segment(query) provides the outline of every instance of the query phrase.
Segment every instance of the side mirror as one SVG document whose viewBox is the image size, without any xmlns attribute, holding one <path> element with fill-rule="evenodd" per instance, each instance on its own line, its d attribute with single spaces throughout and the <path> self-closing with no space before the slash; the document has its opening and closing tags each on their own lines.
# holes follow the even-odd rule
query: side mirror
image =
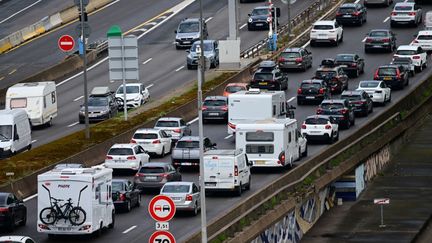
<svg viewBox="0 0 432 243">
<path fill-rule="evenodd" d="M 214 143 L 213 142 L 212 147 L 216 147 L 217 145 L 217 143 Z"/>
<path fill-rule="evenodd" d="M 247 166 L 251 167 L 253 164 L 251 161 L 247 161 L 246 165 L 247 163 Z"/>
<path fill-rule="evenodd" d="M 251 15 L 249 12 L 248 16 L 250 17 Z"/>
<path fill-rule="evenodd" d="M 190 52 L 189 48 L 188 50 L 186 50 L 187 53 L 191 53 Z"/>
<path fill-rule="evenodd" d="M 177 34 L 177 30 L 175 30 L 174 33 Z"/>
</svg>

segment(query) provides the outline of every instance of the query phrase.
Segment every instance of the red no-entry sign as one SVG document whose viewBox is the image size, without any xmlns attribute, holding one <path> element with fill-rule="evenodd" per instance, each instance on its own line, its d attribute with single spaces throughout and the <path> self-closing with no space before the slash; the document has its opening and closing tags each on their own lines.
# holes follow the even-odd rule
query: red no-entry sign
<svg viewBox="0 0 432 243">
<path fill-rule="evenodd" d="M 73 38 L 69 35 L 64 35 L 60 37 L 58 41 L 58 45 L 61 50 L 65 52 L 71 51 L 74 47 L 75 46 L 75 42 Z"/>
<path fill-rule="evenodd" d="M 173 201 L 170 197 L 163 195 L 159 195 L 152 198 L 149 204 L 148 209 L 149 212 L 151 217 L 155 220 L 161 222 L 166 222 L 172 219 L 174 215 L 176 210 L 175 205 Z"/>
</svg>

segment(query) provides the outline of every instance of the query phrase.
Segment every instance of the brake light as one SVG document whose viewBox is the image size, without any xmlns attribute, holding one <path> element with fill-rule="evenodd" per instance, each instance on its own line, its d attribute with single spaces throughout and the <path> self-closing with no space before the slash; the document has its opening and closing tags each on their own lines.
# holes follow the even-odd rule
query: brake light
<svg viewBox="0 0 432 243">
<path fill-rule="evenodd" d="M 392 17 L 393 16 L 396 16 L 397 14 L 397 13 L 393 11 L 394 12 L 391 12 Z"/>
<path fill-rule="evenodd" d="M 419 55 L 415 55 L 414 57 L 413 55 L 413 59 L 417 59 L 415 60 L 420 59 L 420 56 Z"/>
<path fill-rule="evenodd" d="M 283 150 L 279 155 L 278 159 L 280 160 L 277 162 L 283 165 L 285 164 L 285 154 Z"/>
<path fill-rule="evenodd" d="M 173 132 L 177 133 L 181 133 L 181 129 L 174 129 Z"/>
<path fill-rule="evenodd" d="M 401 77 L 399 69 L 397 69 L 396 72 L 396 78 L 398 79 L 402 78 Z"/>
<path fill-rule="evenodd" d="M 284 62 L 285 60 L 285 58 L 281 57 L 279 57 L 278 61 L 280 62 Z"/>
<path fill-rule="evenodd" d="M 360 14 L 360 12 L 355 12 L 353 13 L 352 14 L 352 15 L 357 16 L 361 15 Z"/>
<path fill-rule="evenodd" d="M 352 63 L 351 66 L 353 67 L 357 67 L 357 64 L 356 63 Z"/>
<path fill-rule="evenodd" d="M 340 111 L 341 114 L 345 114 L 349 111 L 347 109 L 343 109 L 341 110 Z"/>
<path fill-rule="evenodd" d="M 238 170 L 238 166 L 236 164 L 234 167 L 234 176 L 238 176 L 239 174 Z"/>
<path fill-rule="evenodd" d="M 131 139 L 130 143 L 136 144 L 137 142 L 133 139 Z"/>
<path fill-rule="evenodd" d="M 300 87 L 297 91 L 297 94 L 302 94 L 302 89 Z"/>
<path fill-rule="evenodd" d="M 202 111 L 204 111 L 208 109 L 206 106 L 203 106 L 202 109 Z"/>
<path fill-rule="evenodd" d="M 416 12 L 409 12 L 410 17 L 411 16 L 415 16 L 416 14 Z"/>
<path fill-rule="evenodd" d="M 332 128 L 331 125 L 327 124 L 325 127 L 325 129 L 331 129 Z"/>
<path fill-rule="evenodd" d="M 379 79 L 378 70 L 376 70 L 374 76 L 374 80 L 378 80 Z"/>
<path fill-rule="evenodd" d="M 120 194 L 119 200 L 121 201 L 125 201 L 126 199 L 126 198 L 125 194 Z"/>
<path fill-rule="evenodd" d="M 224 111 L 228 111 L 228 107 L 229 106 L 225 105 L 221 107 L 221 110 Z"/>
<path fill-rule="evenodd" d="M 382 41 L 385 42 L 390 42 L 390 38 L 383 38 Z"/>
<path fill-rule="evenodd" d="M 371 38 L 366 38 L 365 42 L 368 43 L 372 42 L 373 39 Z"/>
<path fill-rule="evenodd" d="M 192 201 L 193 199 L 192 195 L 188 195 L 190 194 L 186 195 L 185 201 Z"/>
<path fill-rule="evenodd" d="M 343 14 L 339 12 L 338 13 L 337 11 L 336 16 L 341 16 Z"/>
<path fill-rule="evenodd" d="M 0 212 L 8 212 L 9 210 L 9 208 L 0 208 Z"/>
<path fill-rule="evenodd" d="M 413 39 L 413 43 L 419 43 L 417 39 L 415 39 L 414 41 Z"/>
<path fill-rule="evenodd" d="M 319 90 L 319 94 L 324 94 L 324 88 L 320 88 Z"/>
<path fill-rule="evenodd" d="M 323 110 L 322 108 L 319 108 L 316 110 L 316 114 L 320 114 L 324 111 Z"/>
<path fill-rule="evenodd" d="M 154 144 L 161 144 L 161 142 L 158 138 L 157 140 L 155 140 L 151 143 Z"/>
<path fill-rule="evenodd" d="M 141 177 L 145 175 L 142 173 L 137 173 L 136 172 L 135 177 Z"/>
<path fill-rule="evenodd" d="M 136 157 L 134 156 L 129 156 L 128 155 L 127 160 L 136 160 Z"/>
<path fill-rule="evenodd" d="M 235 130 L 236 129 L 236 125 L 231 123 L 228 123 L 228 125 L 231 129 Z"/>
<path fill-rule="evenodd" d="M 169 174 L 165 173 L 161 175 L 161 177 L 166 178 L 167 178 Z"/>
<path fill-rule="evenodd" d="M 301 129 L 306 129 L 308 127 L 304 124 L 302 124 Z"/>
<path fill-rule="evenodd" d="M 107 161 L 108 160 L 112 160 L 114 158 L 111 156 L 106 156 Z"/>
<path fill-rule="evenodd" d="M 303 60 L 303 58 L 299 57 L 301 58 L 297 58 L 295 59 L 296 63 L 301 63 Z"/>
</svg>

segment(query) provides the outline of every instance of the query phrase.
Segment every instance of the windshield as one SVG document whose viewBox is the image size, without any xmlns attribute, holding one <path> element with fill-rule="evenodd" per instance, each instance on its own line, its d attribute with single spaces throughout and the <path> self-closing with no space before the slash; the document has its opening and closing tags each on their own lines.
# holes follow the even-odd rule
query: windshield
<svg viewBox="0 0 432 243">
<path fill-rule="evenodd" d="M 273 80 L 273 74 L 271 73 L 256 73 L 254 76 L 254 80 Z"/>
<path fill-rule="evenodd" d="M 362 99 L 360 95 L 343 95 L 342 94 L 341 99 L 348 99 L 350 101 L 357 101 Z"/>
<path fill-rule="evenodd" d="M 401 55 L 415 55 L 416 53 L 416 51 L 414 50 L 398 50 L 396 53 L 396 54 Z"/>
<path fill-rule="evenodd" d="M 411 6 L 395 6 L 395 10 L 398 11 L 410 11 L 414 8 Z"/>
<path fill-rule="evenodd" d="M 169 193 L 188 193 L 190 190 L 190 186 L 188 185 L 165 185 L 162 191 L 162 192 Z"/>
<path fill-rule="evenodd" d="M 141 168 L 139 172 L 139 173 L 150 174 L 160 174 L 165 172 L 163 167 L 141 167 Z"/>
<path fill-rule="evenodd" d="M 354 60 L 354 56 L 352 55 L 337 55 L 336 59 L 334 60 L 339 61 L 352 61 Z"/>
<path fill-rule="evenodd" d="M 234 93 L 244 90 L 246 90 L 246 88 L 242 86 L 228 86 L 225 91 L 229 93 Z"/>
<path fill-rule="evenodd" d="M 133 137 L 135 139 L 157 139 L 158 137 L 158 135 L 154 133 L 135 133 Z"/>
<path fill-rule="evenodd" d="M 11 140 L 12 136 L 12 125 L 0 125 L 0 141 L 7 141 Z"/>
<path fill-rule="evenodd" d="M 329 30 L 333 29 L 333 26 L 331 25 L 315 25 L 314 24 L 313 29 L 318 30 Z"/>
<path fill-rule="evenodd" d="M 195 33 L 199 32 L 199 22 L 185 22 L 180 24 L 178 29 L 178 33 Z"/>
<path fill-rule="evenodd" d="M 387 76 L 392 76 L 396 75 L 396 68 L 380 68 L 378 71 L 378 75 Z"/>
<path fill-rule="evenodd" d="M 296 58 L 300 57 L 300 53 L 298 52 L 283 52 L 282 54 L 281 52 L 281 57 L 284 58 Z"/>
<path fill-rule="evenodd" d="M 301 89 L 314 89 L 312 90 L 320 89 L 321 85 L 320 87 L 320 84 L 316 83 L 302 83 L 301 85 Z"/>
<path fill-rule="evenodd" d="M 213 50 L 212 43 L 204 43 L 204 49 L 205 53 L 207 51 L 211 51 Z M 200 43 L 199 42 L 195 42 L 192 46 L 191 48 L 191 52 L 196 52 L 197 46 L 200 46 Z"/>
<path fill-rule="evenodd" d="M 178 141 L 177 146 L 176 144 L 176 148 L 199 148 L 199 142 L 197 141 Z"/>
<path fill-rule="evenodd" d="M 269 10 L 265 8 L 262 8 L 258 9 L 254 9 L 251 14 L 253 16 L 268 15 L 269 15 Z"/>
<path fill-rule="evenodd" d="M 310 118 L 306 119 L 305 123 L 307 124 L 316 125 L 321 125 L 326 124 L 328 123 L 328 119 L 322 118 Z"/>
<path fill-rule="evenodd" d="M 369 36 L 372 37 L 386 37 L 388 36 L 388 32 L 386 31 L 372 31 L 374 32 L 370 32 Z"/>
<path fill-rule="evenodd" d="M 380 82 L 361 82 L 360 85 L 361 88 L 373 88 L 378 87 L 379 83 Z"/>
<path fill-rule="evenodd" d="M 112 182 L 112 190 L 113 192 L 122 191 L 124 190 L 123 182 Z"/>
<path fill-rule="evenodd" d="M 108 106 L 108 99 L 105 97 L 89 97 L 88 104 L 88 106 Z"/>
<path fill-rule="evenodd" d="M 344 105 L 340 103 L 323 103 L 322 105 L 321 103 L 321 108 L 324 109 L 331 109 L 329 110 L 336 109 L 343 109 L 344 107 Z"/>
<path fill-rule="evenodd" d="M 203 105 L 206 106 L 224 106 L 226 105 L 226 101 L 224 100 L 205 100 Z"/>
<path fill-rule="evenodd" d="M 416 38 L 419 40 L 432 40 L 432 35 L 420 35 Z"/>
<path fill-rule="evenodd" d="M 139 93 L 139 86 L 126 86 L 126 93 L 129 94 Z M 124 86 L 120 86 L 117 91 L 116 93 L 119 94 L 124 94 L 123 87 Z"/>
<path fill-rule="evenodd" d="M 133 150 L 130 148 L 111 148 L 108 153 L 108 155 L 133 155 Z"/>
<path fill-rule="evenodd" d="M 156 127 L 179 127 L 179 125 L 177 121 L 158 121 L 155 126 Z"/>
</svg>

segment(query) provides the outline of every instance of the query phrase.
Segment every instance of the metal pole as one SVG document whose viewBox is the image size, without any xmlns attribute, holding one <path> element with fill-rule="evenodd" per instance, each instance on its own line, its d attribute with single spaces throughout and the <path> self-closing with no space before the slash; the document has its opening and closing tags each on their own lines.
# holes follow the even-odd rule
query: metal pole
<svg viewBox="0 0 432 243">
<path fill-rule="evenodd" d="M 88 109 L 88 97 L 87 76 L 87 67 L 86 46 L 86 39 L 84 35 L 84 27 L 85 21 L 84 10 L 84 6 L 82 0 L 80 0 L 81 23 L 81 38 L 83 45 L 83 56 L 82 54 L 83 62 L 83 67 L 84 87 L 84 96 L 85 116 L 85 138 L 88 139 L 90 138 L 89 122 Z"/>
<path fill-rule="evenodd" d="M 201 207 L 201 243 L 207 243 L 207 229 L 206 210 L 205 189 L 204 178 L 203 153 L 204 149 L 203 142 L 203 130 L 202 107 L 202 84 L 204 83 L 205 75 L 204 51 L 203 30 L 203 11 L 202 0 L 198 3 L 200 4 L 200 46 L 201 52 L 199 65 L 198 70 L 198 89 L 197 93 L 198 105 L 198 115 L 199 119 L 198 123 L 199 127 L 199 147 L 200 169 L 200 181 L 199 181 L 201 192 L 200 191 Z"/>
<path fill-rule="evenodd" d="M 381 223 L 380 227 L 384 227 L 385 226 L 383 220 L 383 204 L 380 205 L 381 211 Z"/>
<path fill-rule="evenodd" d="M 123 96 L 124 102 L 123 100 L 124 118 L 126 122 L 128 118 L 127 114 L 127 110 L 126 87 L 126 79 L 125 74 L 126 76 L 125 69 L 125 47 L 123 35 L 121 37 L 121 43 L 122 61 L 122 70 L 123 88 Z"/>
<path fill-rule="evenodd" d="M 288 13 L 287 11 L 288 23 L 288 36 L 292 35 L 291 34 L 291 26 L 292 28 L 291 23 L 291 0 L 288 0 L 287 7 Z"/>
</svg>

